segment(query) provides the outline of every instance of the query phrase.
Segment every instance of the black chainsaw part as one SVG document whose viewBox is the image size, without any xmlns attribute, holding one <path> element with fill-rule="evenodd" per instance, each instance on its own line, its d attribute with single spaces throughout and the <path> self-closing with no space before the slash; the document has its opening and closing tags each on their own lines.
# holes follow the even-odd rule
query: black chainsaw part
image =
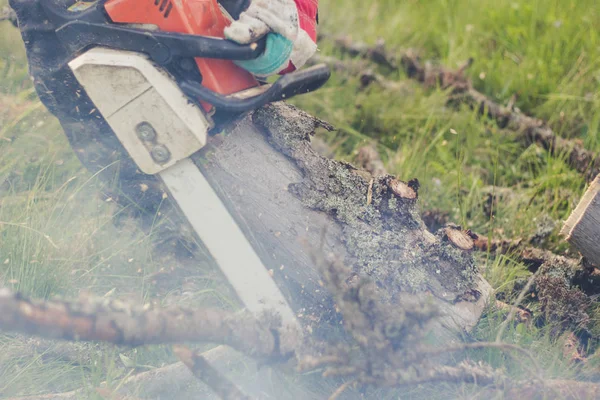
<svg viewBox="0 0 600 400">
<path fill-rule="evenodd" d="M 326 83 L 330 76 L 330 69 L 324 64 L 321 64 L 290 74 L 283 76 L 273 83 L 270 88 L 261 94 L 246 98 L 241 99 L 230 96 L 223 96 L 212 91 L 193 81 L 185 81 L 180 84 L 183 91 L 191 97 L 211 104 L 219 111 L 238 113 L 259 108 L 270 103 L 290 98 L 296 95 L 310 92 L 316 90 Z"/>
<path fill-rule="evenodd" d="M 95 46 L 100 46 L 143 53 L 148 55 L 151 59 L 161 65 L 168 65 L 174 58 L 189 57 L 214 58 L 233 60 L 249 60 L 257 57 L 264 52 L 265 46 L 264 40 L 248 45 L 242 45 L 225 39 L 195 35 L 167 32 L 143 30 L 112 23 L 103 7 L 104 1 L 100 1 L 86 10 L 74 12 L 67 10 L 65 6 L 51 1 L 39 1 L 46 18 L 50 23 L 43 29 L 48 32 L 55 30 L 57 35 L 71 54 L 72 58 L 89 48 Z"/>
</svg>

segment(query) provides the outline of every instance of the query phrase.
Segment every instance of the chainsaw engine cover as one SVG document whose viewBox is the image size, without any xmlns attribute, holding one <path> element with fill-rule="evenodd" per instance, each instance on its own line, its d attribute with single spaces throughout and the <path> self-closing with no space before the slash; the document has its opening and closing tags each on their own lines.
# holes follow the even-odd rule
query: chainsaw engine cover
<svg viewBox="0 0 600 400">
<path fill-rule="evenodd" d="M 168 74 L 157 67 L 142 54 L 103 48 L 94 48 L 68 63 L 77 79 L 141 171 L 147 174 L 155 174 L 190 156 L 206 144 L 207 133 L 212 124 L 209 118 L 195 104 L 191 103 Z"/>
</svg>

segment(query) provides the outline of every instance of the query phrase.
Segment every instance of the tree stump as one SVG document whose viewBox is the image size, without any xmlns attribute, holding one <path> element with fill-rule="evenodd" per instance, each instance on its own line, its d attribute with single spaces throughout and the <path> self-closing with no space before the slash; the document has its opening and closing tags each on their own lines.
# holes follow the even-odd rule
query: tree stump
<svg viewBox="0 0 600 400">
<path fill-rule="evenodd" d="M 572 244 L 588 261 L 597 266 L 600 266 L 600 174 L 592 182 L 578 205 L 571 215 L 565 223 L 561 233 L 566 236 L 566 240 Z"/>
</svg>

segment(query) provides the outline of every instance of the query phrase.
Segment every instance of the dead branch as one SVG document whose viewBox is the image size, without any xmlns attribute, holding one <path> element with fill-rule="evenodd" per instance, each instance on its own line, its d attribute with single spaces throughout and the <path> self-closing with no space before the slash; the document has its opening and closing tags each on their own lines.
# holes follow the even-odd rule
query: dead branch
<svg viewBox="0 0 600 400">
<path fill-rule="evenodd" d="M 514 255 L 517 260 L 524 263 L 533 273 L 544 265 L 555 264 L 559 263 L 566 265 L 571 271 L 580 271 L 588 275 L 597 275 L 596 269 L 587 264 L 581 259 L 575 259 L 555 254 L 550 251 L 530 246 L 528 240 L 519 239 L 503 239 L 505 238 L 492 239 L 475 233 L 474 246 L 478 251 L 507 255 Z"/>
<path fill-rule="evenodd" d="M 563 330 L 569 331 L 586 329 L 591 321 L 587 311 L 600 289 L 600 270 L 588 263 L 583 259 L 575 259 L 555 254 L 550 251 L 529 246 L 524 240 L 490 240 L 483 236 L 478 236 L 475 240 L 475 246 L 478 250 L 487 251 L 498 254 L 506 254 L 525 264 L 534 274 L 522 290 L 515 306 L 518 306 L 528 292 L 534 291 L 541 307 L 542 314 L 547 320 L 555 322 L 557 327 L 553 334 L 559 334 Z M 515 315 L 520 313 L 520 309 L 511 309 L 508 318 L 503 324 L 499 336 L 510 321 Z"/>
<path fill-rule="evenodd" d="M 197 353 L 184 346 L 174 346 L 174 351 L 177 356 L 196 377 L 208 386 L 223 400 L 250 400 L 250 398 L 244 394 L 231 382 L 225 377 L 205 359 L 203 355 Z"/>
<path fill-rule="evenodd" d="M 523 239 L 505 239 L 501 238 L 497 239 L 492 239 L 482 235 L 478 235 L 474 240 L 474 245 L 477 250 L 482 252 L 486 252 L 500 254 L 508 254 L 516 251 L 522 247 L 523 243 Z"/>
<path fill-rule="evenodd" d="M 473 88 L 471 81 L 464 76 L 464 68 L 460 68 L 456 71 L 450 70 L 443 67 L 434 67 L 428 64 L 423 66 L 415 53 L 407 52 L 402 57 L 402 63 L 409 77 L 417 80 L 428 86 L 438 85 L 443 88 L 451 88 L 456 100 L 465 102 L 477 109 L 479 113 L 495 120 L 499 126 L 517 132 L 520 138 L 528 144 L 535 143 L 554 154 L 566 154 L 569 164 L 589 180 L 593 179 L 600 171 L 600 156 L 586 149 L 578 142 L 558 137 L 544 121 L 528 116 L 503 106 L 497 103 Z"/>
<path fill-rule="evenodd" d="M 19 332 L 50 338 L 87 341 L 100 341 L 127 346 L 136 346 L 163 343 L 186 342 L 208 342 L 228 345 L 250 356 L 268 358 L 280 356 L 273 330 L 274 326 L 266 320 L 259 321 L 247 313 L 233 313 L 211 309 L 190 309 L 182 307 L 173 307 L 162 309 L 155 309 L 145 306 L 140 307 L 115 300 L 84 298 L 74 302 L 58 301 L 30 301 L 5 288 L 0 290 L 0 330 Z"/>
<path fill-rule="evenodd" d="M 17 26 L 17 16 L 13 9 L 7 6 L 6 6 L 1 9 L 0 10 L 0 22 L 4 21 L 8 21 L 10 22 L 15 26 Z"/>
<path fill-rule="evenodd" d="M 600 156 L 586 149 L 576 141 L 562 138 L 555 134 L 551 128 L 543 121 L 523 114 L 508 107 L 502 106 L 475 89 L 470 81 L 464 74 L 465 70 L 472 64 L 473 60 L 469 60 L 456 70 L 435 66 L 430 63 L 423 64 L 416 53 L 412 51 L 406 51 L 399 58 L 392 52 L 388 52 L 382 42 L 378 42 L 374 47 L 361 42 L 355 42 L 346 36 L 333 39 L 339 49 L 351 55 L 360 56 L 378 64 L 389 66 L 391 60 L 400 59 L 403 67 L 409 77 L 418 81 L 429 87 L 439 86 L 444 89 L 452 89 L 453 96 L 451 100 L 464 102 L 477 109 L 481 115 L 485 115 L 495 120 L 500 127 L 509 129 L 518 133 L 518 137 L 528 144 L 537 143 L 547 150 L 554 154 L 565 154 L 570 165 L 590 181 L 600 173 Z"/>
<path fill-rule="evenodd" d="M 334 392 L 328 399 L 329 400 L 336 400 L 340 396 L 351 386 L 357 382 L 354 380 L 350 380 L 339 386 Z"/>
</svg>

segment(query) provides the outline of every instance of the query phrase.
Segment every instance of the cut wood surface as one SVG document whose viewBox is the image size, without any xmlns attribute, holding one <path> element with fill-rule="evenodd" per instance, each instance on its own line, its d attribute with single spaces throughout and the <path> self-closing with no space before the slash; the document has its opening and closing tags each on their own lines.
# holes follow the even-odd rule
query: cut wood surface
<svg viewBox="0 0 600 400">
<path fill-rule="evenodd" d="M 578 205 L 566 222 L 561 232 L 566 238 L 588 261 L 597 266 L 600 266 L 600 176 L 599 174 L 591 184 Z"/>
</svg>

